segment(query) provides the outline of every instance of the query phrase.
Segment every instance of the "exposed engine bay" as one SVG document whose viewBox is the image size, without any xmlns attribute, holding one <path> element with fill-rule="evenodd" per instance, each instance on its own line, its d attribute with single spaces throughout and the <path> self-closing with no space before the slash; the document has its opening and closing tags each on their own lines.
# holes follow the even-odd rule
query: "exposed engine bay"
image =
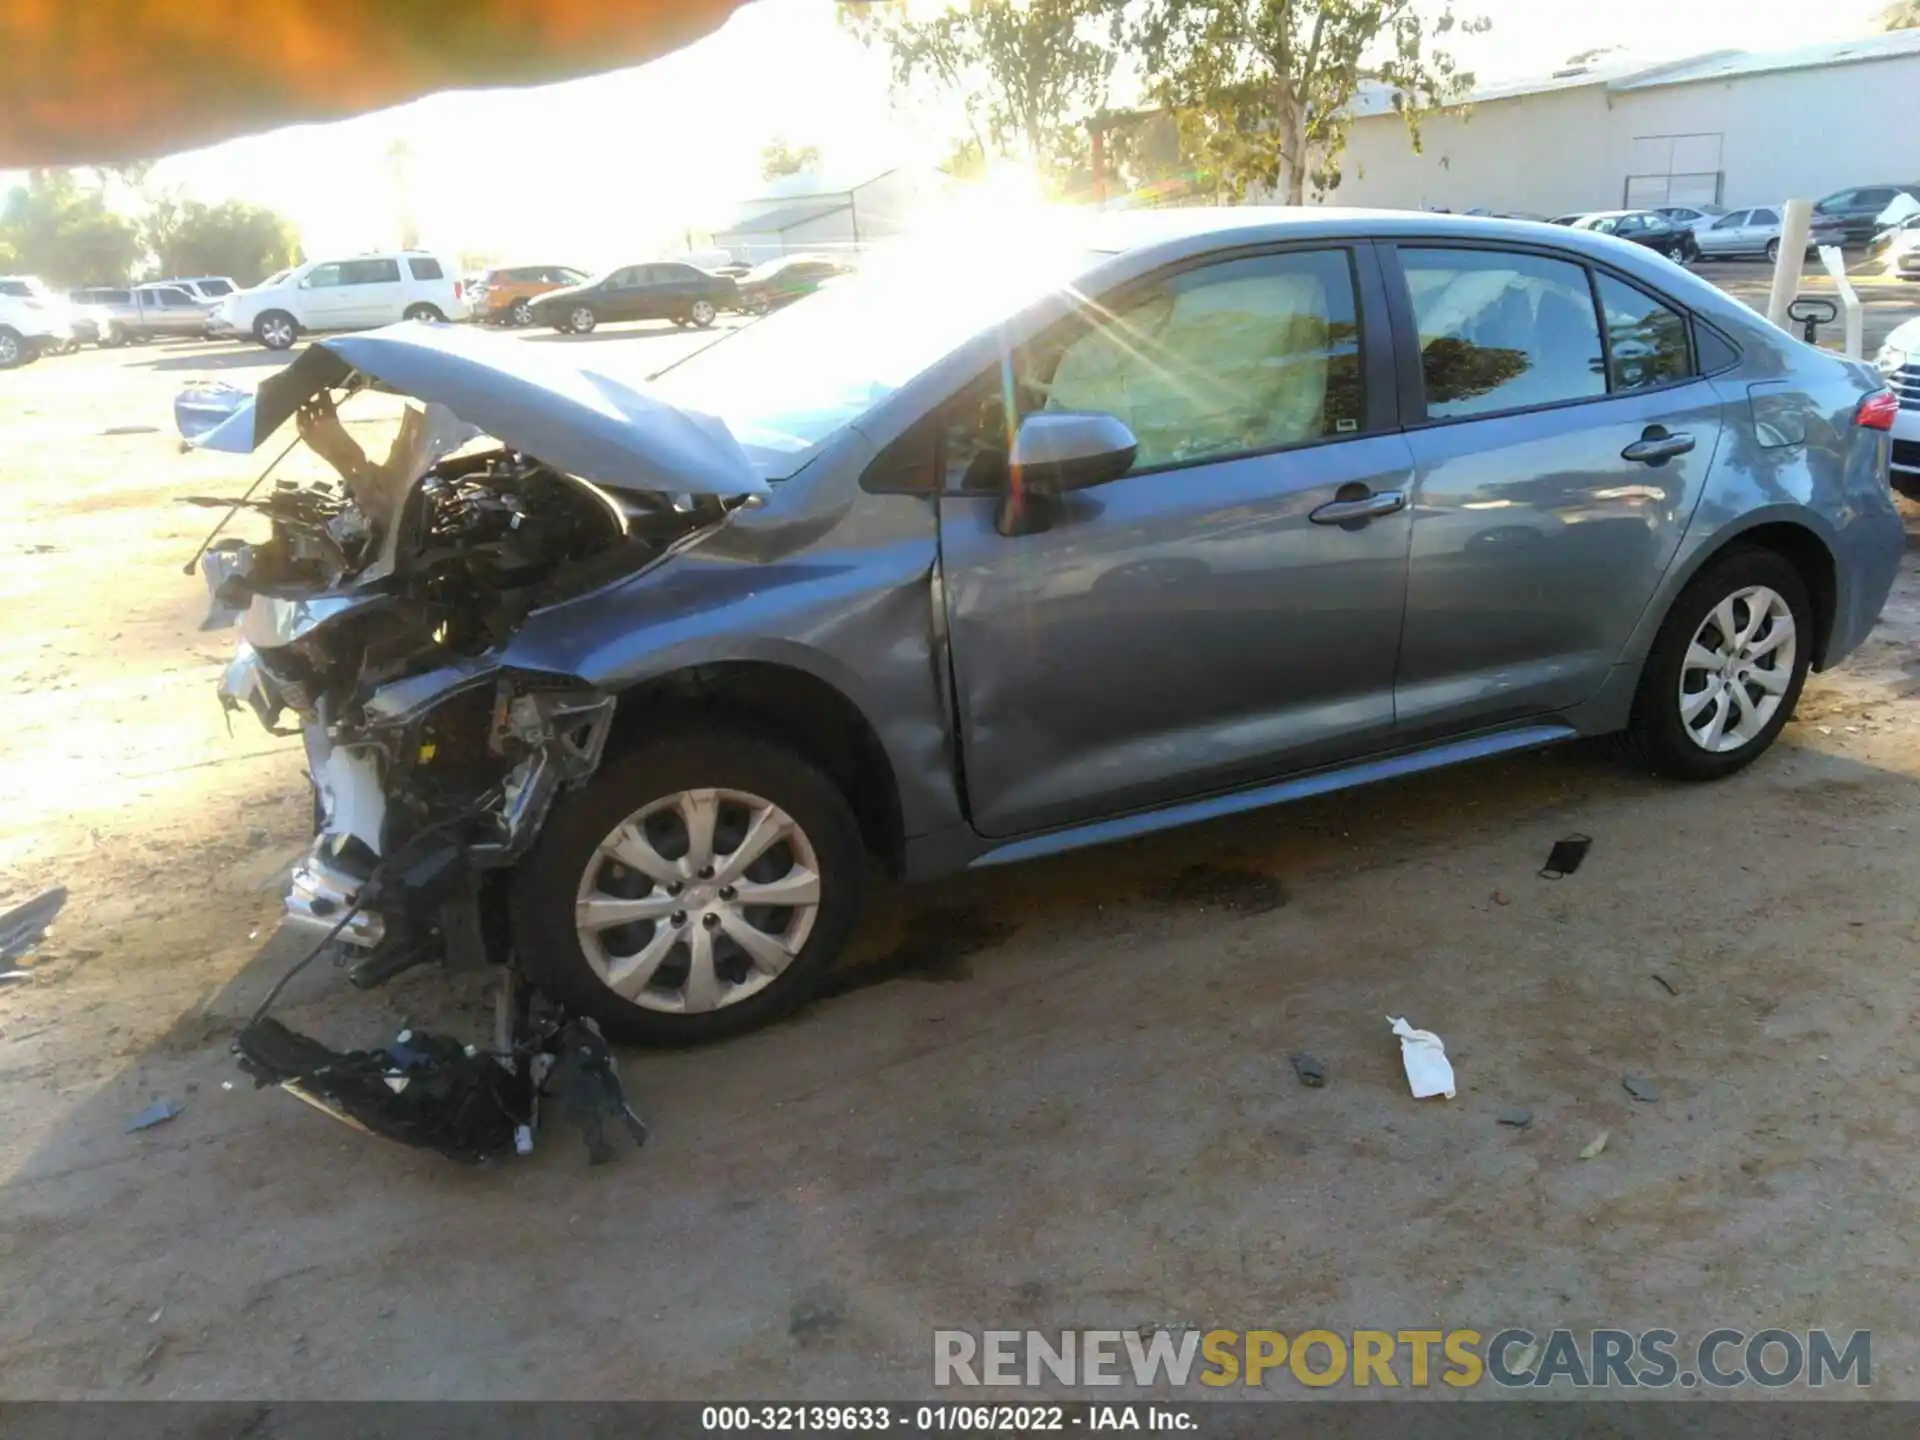
<svg viewBox="0 0 1920 1440">
<path fill-rule="evenodd" d="M 615 700 L 560 676 L 512 673 L 490 659 L 531 610 L 596 589 L 653 561 L 726 516 L 721 500 L 605 491 L 508 447 L 471 445 L 479 433 L 439 406 L 407 410 L 388 460 L 374 465 L 342 425 L 332 396 L 323 393 L 296 414 L 301 438 L 340 474 L 339 484 L 281 484 L 245 505 L 267 519 L 272 534 L 265 542 L 219 541 L 202 556 L 216 621 L 238 618 L 243 642 L 220 690 L 228 709 L 249 708 L 270 731 L 303 735 L 315 796 L 318 839 L 294 878 L 288 915 L 325 930 L 354 910 L 338 937 L 366 953 L 353 972 L 357 984 L 374 984 L 426 959 L 494 963 L 479 914 L 485 870 L 506 866 L 525 850 L 559 787 L 585 779 L 599 763 Z"/>
</svg>

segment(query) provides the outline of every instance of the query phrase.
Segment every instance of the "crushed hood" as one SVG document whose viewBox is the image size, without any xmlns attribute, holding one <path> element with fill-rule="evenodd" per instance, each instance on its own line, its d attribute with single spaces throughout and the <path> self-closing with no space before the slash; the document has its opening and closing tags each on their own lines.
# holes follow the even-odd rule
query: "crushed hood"
<svg viewBox="0 0 1920 1440">
<path fill-rule="evenodd" d="M 229 390 L 190 390 L 175 406 L 182 434 L 198 447 L 245 454 L 259 447 L 311 398 L 344 383 L 357 371 L 385 389 L 443 406 L 480 430 L 554 468 L 610 488 L 733 497 L 768 493 L 768 486 L 721 419 L 681 409 L 609 375 L 573 362 L 561 346 L 520 340 L 451 325 L 404 322 L 383 329 L 318 339 L 283 370 L 263 381 L 252 396 Z"/>
</svg>

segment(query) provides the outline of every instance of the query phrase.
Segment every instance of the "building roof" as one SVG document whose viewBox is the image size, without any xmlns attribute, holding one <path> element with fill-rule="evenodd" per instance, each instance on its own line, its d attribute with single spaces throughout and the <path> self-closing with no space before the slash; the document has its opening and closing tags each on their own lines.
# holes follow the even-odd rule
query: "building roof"
<svg viewBox="0 0 1920 1440">
<path fill-rule="evenodd" d="M 1776 72 L 1819 68 L 1920 55 L 1920 29 L 1905 29 L 1777 52 L 1716 52 L 1655 69 L 1640 75 L 1610 82 L 1609 88 L 1618 92 Z"/>
<path fill-rule="evenodd" d="M 1722 49 L 1657 63 L 1621 58 L 1567 66 L 1548 75 L 1493 82 L 1477 86 L 1467 103 L 1476 104 L 1602 84 L 1611 92 L 1626 92 L 1787 71 L 1826 68 L 1839 65 L 1920 56 L 1920 29 L 1908 29 L 1780 51 L 1756 52 Z M 1355 119 L 1392 112 L 1393 87 L 1375 83 L 1363 84 L 1351 107 Z"/>
<path fill-rule="evenodd" d="M 851 205 L 846 193 L 842 192 L 836 196 L 780 208 L 744 219 L 720 233 L 727 234 L 778 234 L 817 219 L 848 210 Z"/>
</svg>

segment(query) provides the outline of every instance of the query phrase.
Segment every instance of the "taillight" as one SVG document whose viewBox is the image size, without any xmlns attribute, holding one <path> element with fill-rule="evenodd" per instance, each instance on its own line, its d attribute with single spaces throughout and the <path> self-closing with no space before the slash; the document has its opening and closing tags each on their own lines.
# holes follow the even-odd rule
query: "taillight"
<svg viewBox="0 0 1920 1440">
<path fill-rule="evenodd" d="M 1898 399 L 1893 391 L 1883 389 L 1867 396 L 1860 402 L 1856 410 L 1855 422 L 1858 427 L 1882 431 L 1891 431 L 1898 411 Z"/>
<path fill-rule="evenodd" d="M 456 279 L 453 286 L 454 299 L 458 300 L 464 298 L 464 281 Z"/>
</svg>

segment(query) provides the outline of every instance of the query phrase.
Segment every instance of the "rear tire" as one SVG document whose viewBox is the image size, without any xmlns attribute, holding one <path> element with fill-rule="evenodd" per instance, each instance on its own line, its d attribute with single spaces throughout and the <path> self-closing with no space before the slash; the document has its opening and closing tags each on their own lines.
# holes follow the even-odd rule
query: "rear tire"
<svg viewBox="0 0 1920 1440">
<path fill-rule="evenodd" d="M 604 765 L 584 790 L 562 796 L 532 851 L 513 873 L 509 900 L 517 961 L 531 980 L 566 1005 L 595 1018 L 609 1035 L 634 1043 L 668 1046 L 703 1043 L 758 1028 L 802 1005 L 831 971 L 860 912 L 868 862 L 857 821 L 844 795 L 812 761 L 748 730 L 713 728 L 655 739 Z M 737 877 L 729 876 L 728 856 L 746 851 L 754 817 L 765 813 L 792 825 Z M 676 879 L 654 879 L 608 855 L 607 846 L 638 826 L 640 859 Z M 659 915 L 610 926 L 583 906 L 617 904 L 653 905 Z M 746 888 L 803 885 L 812 876 L 811 895 L 792 889 L 798 904 L 755 904 L 741 897 Z M 699 849 L 689 808 L 709 804 L 708 843 Z M 603 975 L 629 975 L 650 957 L 644 980 L 629 983 L 630 1000 Z M 740 933 L 773 960 L 757 960 L 731 937 Z"/>
<path fill-rule="evenodd" d="M 1626 738 L 1630 753 L 1658 774 L 1689 781 L 1716 780 L 1745 767 L 1767 750 L 1793 712 L 1808 672 L 1814 640 L 1812 607 L 1801 575 L 1788 560 L 1769 550 L 1736 548 L 1710 562 L 1675 598 L 1643 667 Z"/>
<path fill-rule="evenodd" d="M 444 322 L 445 316 L 438 308 L 430 304 L 420 303 L 408 307 L 403 314 L 404 320 L 432 323 Z"/>
<path fill-rule="evenodd" d="M 30 362 L 34 357 L 32 348 L 20 333 L 10 327 L 0 326 L 0 369 L 13 369 Z"/>
<path fill-rule="evenodd" d="M 1768 242 L 1765 251 L 1765 258 L 1769 264 L 1777 263 L 1781 248 L 1780 242 L 1777 238 Z"/>
</svg>

